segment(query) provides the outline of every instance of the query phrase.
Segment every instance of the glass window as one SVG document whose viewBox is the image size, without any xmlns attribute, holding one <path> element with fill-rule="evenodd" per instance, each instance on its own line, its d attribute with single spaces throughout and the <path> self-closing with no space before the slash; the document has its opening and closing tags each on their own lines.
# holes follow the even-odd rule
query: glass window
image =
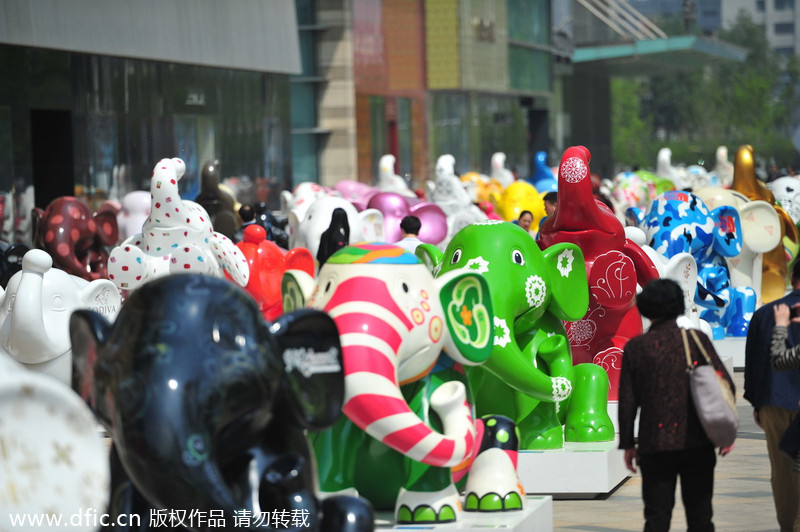
<svg viewBox="0 0 800 532">
<path fill-rule="evenodd" d="M 776 35 L 780 35 L 793 34 L 794 32 L 794 23 L 776 23 L 774 26 L 774 30 Z"/>
<path fill-rule="evenodd" d="M 399 175 L 403 176 L 412 174 L 413 168 L 412 131 L 411 100 L 406 98 L 397 98 L 397 123 L 398 145 L 398 171 Z"/>
<path fill-rule="evenodd" d="M 293 167 L 292 178 L 292 187 L 304 181 L 318 182 L 317 153 L 317 142 L 316 135 L 308 133 L 302 134 L 292 134 L 292 163 Z"/>
<path fill-rule="evenodd" d="M 316 41 L 314 32 L 306 31 L 301 31 L 299 34 L 299 40 L 302 68 L 301 76 L 316 76 L 316 51 L 315 49 Z"/>
<path fill-rule="evenodd" d="M 550 4 L 548 0 L 508 0 L 508 25 L 509 39 L 546 45 L 550 45 Z"/>
<path fill-rule="evenodd" d="M 774 9 L 777 11 L 790 9 L 794 9 L 794 0 L 774 0 Z"/>
<path fill-rule="evenodd" d="M 388 152 L 387 143 L 387 128 L 386 123 L 384 98 L 380 97 L 370 97 L 370 120 L 371 142 L 372 164 L 372 173 L 373 179 L 378 176 L 380 158 Z"/>
<path fill-rule="evenodd" d="M 297 22 L 299 26 L 307 25 L 311 25 L 316 22 L 315 5 L 315 0 L 295 0 L 296 11 L 297 15 Z"/>
<path fill-rule="evenodd" d="M 765 10 L 765 0 L 756 0 L 756 8 L 757 12 L 763 13 Z"/>
<path fill-rule="evenodd" d="M 527 49 L 521 47 L 509 46 L 509 81 L 512 88 L 521 90 L 551 92 L 551 56 L 547 52 Z"/>
<path fill-rule="evenodd" d="M 292 128 L 315 128 L 317 123 L 316 112 L 315 89 L 314 83 L 292 83 L 291 106 L 291 122 Z"/>
</svg>

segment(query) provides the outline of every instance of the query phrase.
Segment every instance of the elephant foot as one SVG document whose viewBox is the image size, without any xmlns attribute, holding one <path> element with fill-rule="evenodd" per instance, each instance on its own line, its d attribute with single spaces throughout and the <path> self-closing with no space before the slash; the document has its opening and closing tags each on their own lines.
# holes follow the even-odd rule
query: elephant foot
<svg viewBox="0 0 800 532">
<path fill-rule="evenodd" d="M 615 428 L 611 419 L 606 412 L 587 412 L 574 416 L 569 416 L 565 429 L 565 441 L 572 442 L 601 442 L 614 440 L 615 436 Z"/>
<path fill-rule="evenodd" d="M 395 517 L 398 524 L 430 524 L 454 522 L 460 518 L 462 512 L 461 499 L 455 487 L 452 484 L 444 489 L 436 492 L 415 492 L 402 488 L 398 497 L 396 505 Z"/>
<path fill-rule="evenodd" d="M 496 493 L 488 493 L 480 497 L 476 493 L 468 492 L 466 496 L 465 511 L 476 512 L 504 512 L 522 510 L 524 503 L 524 499 L 516 489 L 503 496 Z"/>
<path fill-rule="evenodd" d="M 576 391 L 572 397 L 565 421 L 565 441 L 574 442 L 589 442 L 612 441 L 615 436 L 615 428 L 613 422 L 608 414 L 608 400 L 610 381 L 610 377 L 601 367 L 591 364 L 583 364 L 575 367 L 575 381 Z"/>
<path fill-rule="evenodd" d="M 520 426 L 521 440 L 520 449 L 525 450 L 537 450 L 558 449 L 563 447 L 564 439 L 563 429 L 561 424 L 543 431 L 537 431 L 525 430 Z"/>
<path fill-rule="evenodd" d="M 516 467 L 517 450 L 491 448 L 481 452 L 473 462 L 465 488 L 466 496 L 465 511 L 486 512 L 522 510 L 525 493 L 517 474 Z"/>
</svg>

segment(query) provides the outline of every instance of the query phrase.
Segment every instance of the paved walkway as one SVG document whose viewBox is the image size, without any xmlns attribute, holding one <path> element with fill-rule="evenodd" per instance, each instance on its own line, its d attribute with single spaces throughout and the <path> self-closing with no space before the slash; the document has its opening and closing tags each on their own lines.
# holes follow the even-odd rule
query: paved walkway
<svg viewBox="0 0 800 532">
<path fill-rule="evenodd" d="M 734 377 L 737 390 L 737 401 L 740 417 L 740 429 L 735 448 L 731 454 L 718 460 L 715 472 L 714 521 L 717 532 L 768 532 L 779 531 L 772 500 L 769 476 L 769 464 L 763 432 L 753 421 L 751 406 L 742 398 L 743 384 L 743 372 L 735 372 Z M 607 497 L 593 500 L 557 500 L 553 503 L 555 531 L 587 531 L 594 532 L 641 531 L 643 527 L 643 506 L 641 500 L 641 479 L 638 473 L 629 478 Z M 687 530 L 679 487 L 672 522 L 672 530 Z"/>
</svg>

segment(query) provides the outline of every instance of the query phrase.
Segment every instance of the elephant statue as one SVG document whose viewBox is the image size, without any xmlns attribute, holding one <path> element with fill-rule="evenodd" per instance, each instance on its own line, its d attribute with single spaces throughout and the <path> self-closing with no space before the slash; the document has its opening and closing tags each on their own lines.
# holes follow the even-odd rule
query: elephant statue
<svg viewBox="0 0 800 532">
<path fill-rule="evenodd" d="M 288 217 L 293 211 L 297 220 L 302 220 L 305 216 L 306 210 L 318 199 L 325 197 L 332 196 L 337 197 L 342 195 L 337 190 L 312 182 L 303 182 L 296 185 L 292 192 L 285 190 L 281 192 L 281 211 Z"/>
<path fill-rule="evenodd" d="M 753 313 L 756 307 L 756 291 L 750 286 L 734 286 L 726 259 L 738 256 L 743 248 L 743 232 L 739 214 L 735 207 L 724 205 L 711 211 L 698 196 L 686 191 L 669 191 L 656 198 L 644 216 L 640 226 L 646 233 L 649 245 L 667 259 L 681 253 L 690 253 L 696 261 L 698 280 L 695 302 L 704 309 L 699 316 L 710 324 L 715 340 L 727 336 L 745 336 Z"/>
<path fill-rule="evenodd" d="M 464 469 L 479 448 L 481 424 L 474 424 L 464 379 L 459 379 L 454 365 L 472 365 L 484 362 L 493 349 L 492 305 L 480 273 L 463 270 L 435 278 L 419 259 L 396 246 L 379 243 L 350 246 L 334 254 L 321 269 L 308 303 L 313 308 L 324 310 L 334 318 L 341 337 L 345 377 L 345 402 L 341 419 L 332 429 L 314 435 L 314 445 L 320 470 L 320 490 L 325 493 L 353 492 L 354 488 L 379 507 L 393 503 L 397 523 L 440 523 L 458 520 L 462 506 L 450 468 Z M 468 499 L 481 502 L 474 509 L 511 510 L 521 508 L 524 495 L 512 481 L 513 490 L 491 497 L 491 487 L 476 486 Z M 288 294 L 304 294 L 301 286 L 293 287 L 293 272 L 289 272 L 284 283 Z M 359 476 L 371 481 L 372 489 L 359 489 Z M 294 305 L 306 304 L 304 297 L 293 297 Z M 388 447 L 400 454 L 387 455 Z"/>
<path fill-rule="evenodd" d="M 742 228 L 742 249 L 738 255 L 726 258 L 733 287 L 750 287 L 755 290 L 757 307 L 762 304 L 762 288 L 763 254 L 772 251 L 781 241 L 781 221 L 777 212 L 768 202 L 761 200 L 751 200 L 735 190 L 716 187 L 706 187 L 693 192 L 711 210 L 724 206 L 734 207 L 738 212 Z"/>
<path fill-rule="evenodd" d="M 121 209 L 117 216 L 117 220 L 119 231 L 119 240 L 123 241 L 140 232 L 144 224 L 150 215 L 151 205 L 151 197 L 149 191 L 140 190 L 136 190 L 126 194 L 123 198 L 121 204 Z"/>
<path fill-rule="evenodd" d="M 395 173 L 396 156 L 389 154 L 385 154 L 380 158 L 379 165 L 379 172 L 377 182 L 377 189 L 382 192 L 390 192 L 398 194 L 402 196 L 417 199 L 416 193 L 409 188 L 409 184 L 400 176 Z"/>
<path fill-rule="evenodd" d="M 743 145 L 738 148 L 734 161 L 732 190 L 739 192 L 751 200 L 762 200 L 772 205 L 776 210 L 781 221 L 781 242 L 763 255 L 761 291 L 761 298 L 764 303 L 768 303 L 784 296 L 788 282 L 788 272 L 787 249 L 797 250 L 798 240 L 798 229 L 791 217 L 783 208 L 776 204 L 775 197 L 771 191 L 756 177 L 753 147 L 749 145 Z"/>
<path fill-rule="evenodd" d="M 449 154 L 444 154 L 437 159 L 435 171 L 436 177 L 434 182 L 428 181 L 427 199 L 439 206 L 444 212 L 447 218 L 447 237 L 438 245 L 443 249 L 455 233 L 464 227 L 472 223 L 488 220 L 487 215 L 478 207 L 474 205 L 471 197 L 464 184 L 455 173 L 455 158 Z"/>
<path fill-rule="evenodd" d="M 44 250 L 52 256 L 55 266 L 72 275 L 78 276 L 89 281 L 108 278 L 107 264 L 109 257 L 109 248 L 117 243 L 118 231 L 116 215 L 108 211 L 93 213 L 85 203 L 72 195 L 54 199 L 44 210 L 35 207 L 32 212 L 33 219 L 34 247 Z"/>
<path fill-rule="evenodd" d="M 514 182 L 504 189 L 498 194 L 492 194 L 489 199 L 495 207 L 495 211 L 505 220 L 510 222 L 518 219 L 520 214 L 524 210 L 529 210 L 533 215 L 533 222 L 530 230 L 537 231 L 541 221 L 546 215 L 543 199 L 544 194 L 540 193 L 527 181 L 522 180 Z"/>
<path fill-rule="evenodd" d="M 658 269 L 638 245 L 627 238 L 622 223 L 612 211 L 593 194 L 589 165 L 591 154 L 584 146 L 573 146 L 564 151 L 558 172 L 559 190 L 556 212 L 542 223 L 539 233 L 539 243 L 543 250 L 560 243 L 573 243 L 582 250 L 585 261 L 590 293 L 589 307 L 586 316 L 565 324 L 575 363 L 592 362 L 605 368 L 610 378 L 610 400 L 616 401 L 624 346 L 629 339 L 642 333 L 642 320 L 635 305 L 636 287 L 659 277 Z"/>
<path fill-rule="evenodd" d="M 266 323 L 253 299 L 234 283 L 211 276 L 190 273 L 157 278 L 131 293 L 113 324 L 93 311 L 75 311 L 70 321 L 70 333 L 79 373 L 78 388 L 112 438 L 110 522 L 120 515 L 138 516 L 150 526 L 123 528 L 117 526 L 106 530 L 158 530 L 158 509 L 168 509 L 173 514 L 167 523 L 181 530 L 205 530 L 215 526 L 227 529 L 360 532 L 373 530 L 373 514 L 367 502 L 353 497 L 335 498 L 320 504 L 314 494 L 315 483 L 311 450 L 305 431 L 323 430 L 338 418 L 344 396 L 341 350 L 334 320 L 319 311 L 304 309 L 282 316 L 272 324 Z M 192 520 L 191 513 L 205 520 L 202 524 Z M 176 522 L 174 512 L 186 518 Z"/>
<path fill-rule="evenodd" d="M 409 198 L 393 192 L 379 192 L 370 198 L 367 208 L 376 209 L 383 213 L 384 227 L 384 241 L 388 243 L 395 243 L 403 238 L 399 223 L 405 216 L 412 215 L 418 217 L 421 222 L 421 228 L 418 236 L 422 242 L 437 244 L 444 240 L 447 235 L 447 218 L 443 210 L 436 204 Z"/>
<path fill-rule="evenodd" d="M 368 204 L 371 198 L 380 192 L 377 187 L 353 180 L 341 180 L 336 183 L 333 188 L 337 192 L 345 199 L 349 201 L 355 206 L 358 211 L 362 211 L 368 208 Z"/>
<path fill-rule="evenodd" d="M 43 250 L 35 249 L 27 252 L 22 259 L 22 270 L 11 277 L 5 290 L 0 289 L 0 356 L 8 355 L 30 370 L 50 376 L 67 385 L 71 384 L 72 366 L 71 348 L 68 325 L 70 314 L 77 309 L 92 309 L 112 320 L 120 308 L 120 294 L 112 282 L 106 279 L 99 279 L 90 282 L 54 267 L 52 257 Z"/>
<path fill-rule="evenodd" d="M 557 191 L 557 180 L 551 168 L 547 163 L 547 153 L 544 151 L 539 151 L 535 153 L 534 162 L 534 174 L 527 180 L 531 184 L 540 192 L 546 193 L 552 191 Z"/>
<path fill-rule="evenodd" d="M 134 290 L 150 280 L 165 275 L 184 272 L 202 273 L 222 277 L 226 273 L 240 286 L 247 286 L 249 275 L 247 262 L 230 239 L 214 230 L 208 213 L 197 203 L 180 198 L 178 183 L 187 168 L 180 158 L 163 159 L 156 164 L 150 184 L 151 204 L 151 213 L 138 233 L 114 248 L 109 257 L 108 277 L 124 294 Z"/>
<path fill-rule="evenodd" d="M 96 532 L 98 520 L 105 510 L 109 494 L 109 472 L 106 445 L 91 411 L 69 385 L 25 369 L 4 354 L 0 354 L 0 417 L 2 424 L 0 436 L 0 469 L 3 473 L 0 488 L 0 530 L 39 531 L 64 527 L 72 516 L 79 515 L 83 518 L 80 522 L 70 521 L 69 530 L 75 532 Z M 32 520 L 46 518 L 36 526 Z M 52 519 L 61 519 L 60 527 Z"/>
<path fill-rule="evenodd" d="M 716 176 L 720 187 L 727 188 L 731 187 L 733 179 L 733 164 L 728 159 L 728 148 L 725 146 L 718 146 L 715 152 L 715 164 L 710 173 Z"/>
<path fill-rule="evenodd" d="M 22 260 L 24 256 L 30 249 L 27 245 L 19 243 L 11 244 L 0 242 L 0 287 L 6 288 L 12 276 L 22 269 Z"/>
<path fill-rule="evenodd" d="M 201 171 L 201 189 L 199 195 L 193 200 L 208 213 L 214 231 L 223 235 L 232 240 L 240 224 L 236 212 L 235 200 L 231 189 L 226 186 L 221 186 L 221 164 L 219 160 L 205 161 Z"/>
<path fill-rule="evenodd" d="M 776 202 L 790 217 L 796 226 L 800 221 L 800 179 L 796 176 L 782 176 L 767 184 L 767 188 L 773 193 Z"/>
<path fill-rule="evenodd" d="M 345 199 L 340 197 L 322 197 L 313 202 L 306 210 L 303 218 L 298 218 L 296 210 L 290 211 L 289 220 L 290 236 L 289 241 L 290 247 L 304 247 L 310 251 L 313 257 L 317 257 L 322 235 L 331 225 L 334 211 L 338 208 L 345 212 L 349 230 L 349 241 L 344 244 L 356 242 L 372 242 L 384 240 L 384 225 L 383 214 L 376 209 L 369 208 L 360 212 L 349 202 Z"/>
<path fill-rule="evenodd" d="M 573 364 L 570 347 L 562 321 L 573 321 L 584 317 L 589 303 L 589 291 L 583 255 L 579 247 L 570 243 L 555 244 L 542 252 L 523 228 L 506 222 L 487 222 L 468 226 L 454 236 L 443 255 L 436 248 L 422 244 L 416 252 L 441 277 L 457 271 L 473 271 L 487 281 L 495 315 L 493 321 L 495 337 L 491 355 L 483 365 L 465 368 L 474 394 L 477 415 L 498 414 L 514 419 L 520 434 L 520 448 L 524 450 L 561 448 L 565 441 L 608 441 L 614 438 L 614 426 L 607 412 L 609 380 L 604 370 L 593 364 Z"/>
<path fill-rule="evenodd" d="M 472 203 L 475 203 L 485 211 L 481 206 L 482 203 L 488 203 L 491 192 L 499 193 L 503 188 L 498 181 L 492 179 L 487 175 L 472 171 L 461 174 L 459 178 L 464 188 L 466 189 Z"/>
<path fill-rule="evenodd" d="M 495 152 L 491 158 L 491 170 L 490 177 L 498 182 L 502 188 L 505 188 L 512 184 L 516 179 L 513 173 L 505 167 L 506 158 L 506 154 L 502 152 Z"/>
<path fill-rule="evenodd" d="M 250 274 L 248 283 L 244 288 L 256 301 L 266 321 L 273 321 L 283 314 L 283 303 L 281 289 L 282 278 L 286 270 L 300 270 L 313 277 L 316 269 L 314 258 L 306 248 L 294 248 L 288 251 L 281 248 L 272 241 L 267 240 L 266 231 L 262 226 L 254 223 L 244 227 L 243 240 L 236 245 L 247 261 Z"/>
</svg>

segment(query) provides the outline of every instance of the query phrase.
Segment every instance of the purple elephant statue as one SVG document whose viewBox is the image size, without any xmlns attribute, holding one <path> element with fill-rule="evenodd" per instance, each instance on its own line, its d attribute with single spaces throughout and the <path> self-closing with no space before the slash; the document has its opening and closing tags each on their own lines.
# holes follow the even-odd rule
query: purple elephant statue
<svg viewBox="0 0 800 532">
<path fill-rule="evenodd" d="M 418 236 L 422 242 L 436 245 L 443 241 L 447 235 L 447 219 L 443 210 L 436 204 L 422 201 L 391 192 L 379 192 L 370 198 L 367 207 L 380 210 L 384 216 L 384 228 L 386 243 L 395 243 L 402 239 L 400 222 L 405 216 L 412 215 L 418 217 L 421 222 L 421 228 Z"/>
</svg>

